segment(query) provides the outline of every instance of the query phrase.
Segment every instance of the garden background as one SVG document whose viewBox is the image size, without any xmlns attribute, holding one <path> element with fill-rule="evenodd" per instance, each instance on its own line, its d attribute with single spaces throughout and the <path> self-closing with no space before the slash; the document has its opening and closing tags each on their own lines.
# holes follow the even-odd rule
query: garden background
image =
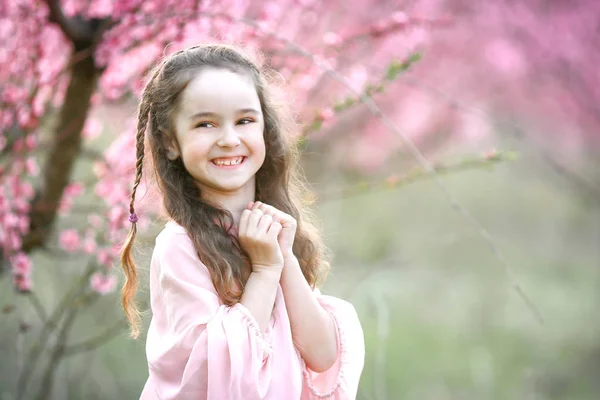
<svg viewBox="0 0 600 400">
<path fill-rule="evenodd" d="M 600 399 L 600 124 L 600 52 L 598 46 L 600 2 L 592 0 L 469 1 L 461 0 L 288 0 L 272 1 L 238 0 L 0 0 L 0 399 L 137 399 L 147 376 L 143 339 L 129 339 L 118 297 L 122 276 L 116 256 L 128 227 L 128 198 L 133 181 L 136 104 L 147 72 L 161 55 L 198 42 L 234 42 L 260 50 L 279 73 L 281 86 L 297 117 L 303 169 L 312 187 L 315 210 L 332 257 L 332 270 L 322 291 L 349 300 L 357 309 L 365 332 L 366 358 L 358 399 Z M 162 226 L 144 182 L 139 192 L 142 234 L 136 250 L 144 281 L 154 238 Z M 138 299 L 147 311 L 148 290 L 143 284 Z"/>
</svg>

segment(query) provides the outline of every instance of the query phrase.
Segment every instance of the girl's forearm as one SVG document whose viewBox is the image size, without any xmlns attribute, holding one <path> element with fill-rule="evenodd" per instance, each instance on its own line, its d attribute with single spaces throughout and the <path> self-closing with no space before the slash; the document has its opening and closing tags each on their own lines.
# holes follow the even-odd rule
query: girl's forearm
<svg viewBox="0 0 600 400">
<path fill-rule="evenodd" d="M 310 369 L 316 372 L 323 372 L 333 365 L 337 357 L 337 336 L 334 323 L 328 312 L 321 306 L 303 274 L 298 261 L 293 255 L 285 259 L 281 280 L 281 284 L 290 321 L 294 343 L 300 352 L 302 357 Z"/>
<path fill-rule="evenodd" d="M 246 284 L 240 303 L 245 306 L 256 320 L 262 333 L 264 334 L 272 313 L 280 278 L 281 271 L 262 271 L 260 272 L 252 272 Z"/>
</svg>

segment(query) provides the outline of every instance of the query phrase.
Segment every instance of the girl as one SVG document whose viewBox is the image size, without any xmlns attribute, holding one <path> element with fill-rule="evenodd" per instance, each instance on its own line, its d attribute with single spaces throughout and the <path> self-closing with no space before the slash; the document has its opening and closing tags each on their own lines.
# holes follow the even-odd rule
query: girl
<svg viewBox="0 0 600 400">
<path fill-rule="evenodd" d="M 122 263 L 126 276 L 123 292 L 123 306 L 131 324 L 133 337 L 137 337 L 139 317 L 134 301 L 138 278 L 131 251 L 136 232 L 135 195 L 142 173 L 146 129 L 153 164 L 169 220 L 157 238 L 151 261 L 150 280 L 152 318 L 145 344 L 150 374 L 140 399 L 214 400 L 237 399 L 355 399 L 364 361 L 363 333 L 354 308 L 347 302 L 320 294 L 315 285 L 329 266 L 323 258 L 321 242 L 300 207 L 300 181 L 295 170 L 297 157 L 294 145 L 288 141 L 290 121 L 274 103 L 268 87 L 267 72 L 238 48 L 222 45 L 208 45 L 189 48 L 167 57 L 155 70 L 143 93 L 137 129 L 137 171 L 130 204 L 131 230 L 123 248 Z"/>
</svg>

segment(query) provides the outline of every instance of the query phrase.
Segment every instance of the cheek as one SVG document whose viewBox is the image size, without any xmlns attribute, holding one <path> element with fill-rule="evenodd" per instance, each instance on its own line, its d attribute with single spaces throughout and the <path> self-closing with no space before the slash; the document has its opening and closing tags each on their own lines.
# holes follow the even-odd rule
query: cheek
<svg viewBox="0 0 600 400">
<path fill-rule="evenodd" d="M 264 160 L 265 156 L 266 148 L 264 137 L 264 127 L 261 123 L 261 127 L 251 136 L 251 145 L 253 152 L 263 160 Z"/>
<path fill-rule="evenodd" d="M 261 165 L 265 158 L 266 152 L 266 148 L 263 136 L 259 135 L 253 140 L 251 145 L 252 147 L 253 152 L 257 159 L 259 159 L 261 163 Z"/>
<path fill-rule="evenodd" d="M 210 146 L 202 141 L 201 140 L 197 140 L 192 142 L 186 143 L 183 147 L 182 155 L 185 166 L 197 164 L 202 161 L 207 161 L 208 157 Z"/>
</svg>

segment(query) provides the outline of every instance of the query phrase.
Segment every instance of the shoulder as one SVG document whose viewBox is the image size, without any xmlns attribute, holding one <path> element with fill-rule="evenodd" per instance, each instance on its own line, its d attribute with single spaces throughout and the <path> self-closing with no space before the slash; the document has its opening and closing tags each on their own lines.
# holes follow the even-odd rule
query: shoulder
<svg viewBox="0 0 600 400">
<path fill-rule="evenodd" d="M 152 257 L 155 264 L 162 270 L 168 269 L 176 271 L 189 273 L 193 271 L 207 272 L 206 266 L 199 259 L 196 249 L 185 228 L 173 221 L 169 221 L 165 225 L 164 229 L 157 235 Z"/>
<path fill-rule="evenodd" d="M 193 244 L 184 227 L 171 220 L 165 224 L 165 225 L 162 231 L 157 236 L 155 240 L 155 245 L 154 252 L 159 253 L 171 250 L 175 248 L 193 248 Z"/>
<path fill-rule="evenodd" d="M 353 323 L 351 324 L 360 326 L 360 323 L 357 312 L 353 304 L 346 300 L 336 297 L 329 295 L 325 295 L 320 293 L 319 289 L 316 289 L 314 292 L 320 304 L 328 311 L 338 317 L 342 318 L 347 321 Z"/>
</svg>

